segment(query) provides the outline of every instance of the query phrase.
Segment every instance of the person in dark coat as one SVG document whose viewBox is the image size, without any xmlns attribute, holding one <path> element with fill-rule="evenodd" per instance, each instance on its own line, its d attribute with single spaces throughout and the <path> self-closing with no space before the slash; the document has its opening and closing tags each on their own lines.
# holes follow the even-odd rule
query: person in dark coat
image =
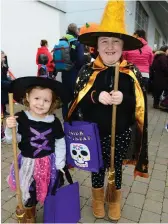
<svg viewBox="0 0 168 224">
<path fill-rule="evenodd" d="M 159 108 L 159 105 L 160 97 L 163 91 L 164 90 L 168 89 L 168 46 L 162 46 L 159 52 L 158 50 L 155 54 L 154 60 L 152 66 L 151 76 L 153 89 L 153 99 L 154 97 L 153 107 L 157 109 Z"/>
<path fill-rule="evenodd" d="M 7 75 L 8 71 L 8 62 L 7 57 L 3 51 L 1 51 L 1 102 L 2 112 L 4 116 L 10 115 L 9 114 L 6 110 L 6 104 L 8 104 L 8 95 L 9 87 L 11 82 L 8 77 Z"/>
<path fill-rule="evenodd" d="M 62 74 L 62 82 L 69 92 L 70 97 L 72 98 L 74 94 L 74 90 L 76 81 L 77 75 L 82 66 L 85 64 L 84 49 L 84 45 L 82 44 L 77 40 L 75 41 L 73 41 L 73 48 L 70 53 L 71 60 L 74 64 L 73 68 L 69 71 L 63 71 Z M 72 23 L 68 25 L 67 33 L 65 34 L 71 35 L 75 38 L 78 38 L 79 31 L 76 24 Z M 64 119 L 66 117 L 68 110 L 68 105 L 64 105 L 62 109 Z"/>
</svg>

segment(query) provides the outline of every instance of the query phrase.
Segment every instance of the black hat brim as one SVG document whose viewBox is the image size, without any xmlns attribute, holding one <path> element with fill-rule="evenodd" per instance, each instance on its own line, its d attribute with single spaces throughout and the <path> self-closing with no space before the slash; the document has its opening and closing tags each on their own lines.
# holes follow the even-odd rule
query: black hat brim
<svg viewBox="0 0 168 224">
<path fill-rule="evenodd" d="M 117 33 L 109 32 L 92 32 L 90 33 L 86 33 L 79 36 L 79 41 L 83 44 L 92 47 L 97 47 L 98 36 L 99 37 L 104 37 L 102 36 L 109 37 L 115 37 L 123 40 L 124 42 L 123 50 L 134 50 L 139 49 L 143 47 L 143 43 L 141 41 L 134 37 L 129 35 Z"/>
<path fill-rule="evenodd" d="M 32 76 L 28 76 L 30 77 L 24 77 L 18 78 L 12 81 L 10 89 L 10 92 L 13 93 L 13 97 L 16 102 L 21 103 L 23 102 L 23 98 L 24 98 L 28 89 L 35 86 L 38 86 L 51 89 L 56 95 L 56 97 L 59 97 L 63 103 L 67 103 L 70 101 L 70 97 L 69 94 L 64 86 L 61 82 L 57 81 L 47 78 L 38 77 Z"/>
</svg>

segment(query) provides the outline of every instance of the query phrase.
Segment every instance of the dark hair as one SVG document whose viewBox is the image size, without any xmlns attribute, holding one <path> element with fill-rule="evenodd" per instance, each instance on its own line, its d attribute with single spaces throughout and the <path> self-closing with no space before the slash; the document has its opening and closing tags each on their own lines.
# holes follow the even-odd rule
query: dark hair
<svg viewBox="0 0 168 224">
<path fill-rule="evenodd" d="M 142 28 L 141 30 L 139 29 L 135 31 L 134 34 L 134 35 L 138 35 L 138 37 L 140 37 L 144 39 L 144 40 L 148 40 L 146 38 L 146 33 Z"/>
<path fill-rule="evenodd" d="M 48 45 L 48 41 L 46 40 L 41 40 L 40 45 L 42 46 L 44 46 Z"/>
<path fill-rule="evenodd" d="M 168 46 L 166 45 L 165 45 L 161 47 L 160 50 L 161 51 L 167 52 L 166 51 L 168 50 Z"/>
</svg>

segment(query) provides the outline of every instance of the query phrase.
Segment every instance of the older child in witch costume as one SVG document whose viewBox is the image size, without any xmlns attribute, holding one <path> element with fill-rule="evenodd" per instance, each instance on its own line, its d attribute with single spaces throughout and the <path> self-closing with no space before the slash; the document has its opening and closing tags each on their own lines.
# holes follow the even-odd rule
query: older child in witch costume
<svg viewBox="0 0 168 224">
<path fill-rule="evenodd" d="M 18 102 L 23 102 L 28 108 L 27 110 L 19 112 L 13 117 L 8 117 L 6 121 L 7 126 L 5 132 L 6 139 L 8 142 L 12 141 L 12 128 L 16 126 L 17 132 L 17 136 L 18 146 L 21 152 L 18 157 L 20 182 L 20 187 L 21 189 L 23 202 L 26 210 L 27 223 L 35 223 L 35 207 L 38 201 L 39 202 L 43 203 L 50 187 L 54 184 L 57 170 L 62 170 L 65 165 L 66 149 L 65 145 L 64 134 L 61 123 L 57 117 L 53 113 L 56 107 L 58 97 L 60 97 L 63 102 L 66 101 L 66 96 L 65 91 L 61 83 L 48 78 L 36 77 L 22 77 L 24 78 L 19 78 L 13 81 L 11 88 L 14 98 Z M 12 190 L 16 190 L 16 185 L 14 171 L 14 167 L 12 164 L 8 181 L 9 185 Z"/>
<path fill-rule="evenodd" d="M 122 50 L 134 50 L 142 47 L 142 43 L 137 39 L 126 34 L 124 22 L 124 15 L 125 9 L 124 2 L 120 1 L 109 1 L 106 8 L 100 25 L 97 31 L 83 34 L 79 36 L 79 40 L 86 45 L 97 48 L 99 55 L 93 63 L 83 67 L 80 72 L 77 80 L 74 100 L 70 107 L 68 117 L 71 120 L 82 120 L 97 123 L 99 128 L 102 151 L 102 155 L 104 163 L 104 167 L 100 169 L 98 173 L 92 173 L 92 206 L 94 217 L 101 218 L 105 217 L 104 202 L 104 179 L 106 170 L 110 165 L 111 138 L 112 108 L 113 104 L 118 105 L 117 110 L 115 146 L 115 157 L 114 161 L 115 169 L 115 183 L 114 200 L 109 204 L 108 217 L 113 220 L 119 220 L 121 213 L 120 203 L 121 197 L 122 167 L 122 163 L 135 164 L 135 170 L 133 174 L 148 178 L 147 132 L 147 118 L 146 97 L 145 90 L 141 83 L 142 76 L 135 66 L 122 59 Z M 115 66 L 119 61 L 119 90 L 115 92 L 113 90 L 114 86 Z M 132 147 L 128 148 L 132 138 Z M 130 128 L 134 124 L 134 131 Z"/>
</svg>

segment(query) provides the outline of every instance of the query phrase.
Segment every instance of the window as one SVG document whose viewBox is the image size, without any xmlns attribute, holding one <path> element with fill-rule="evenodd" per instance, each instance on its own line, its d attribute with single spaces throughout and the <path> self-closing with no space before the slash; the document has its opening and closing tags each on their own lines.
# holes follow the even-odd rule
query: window
<svg viewBox="0 0 168 224">
<path fill-rule="evenodd" d="M 141 3 L 138 1 L 136 4 L 136 10 L 135 25 L 135 30 L 138 29 L 144 29 L 147 33 L 148 25 L 148 16 Z"/>
</svg>

